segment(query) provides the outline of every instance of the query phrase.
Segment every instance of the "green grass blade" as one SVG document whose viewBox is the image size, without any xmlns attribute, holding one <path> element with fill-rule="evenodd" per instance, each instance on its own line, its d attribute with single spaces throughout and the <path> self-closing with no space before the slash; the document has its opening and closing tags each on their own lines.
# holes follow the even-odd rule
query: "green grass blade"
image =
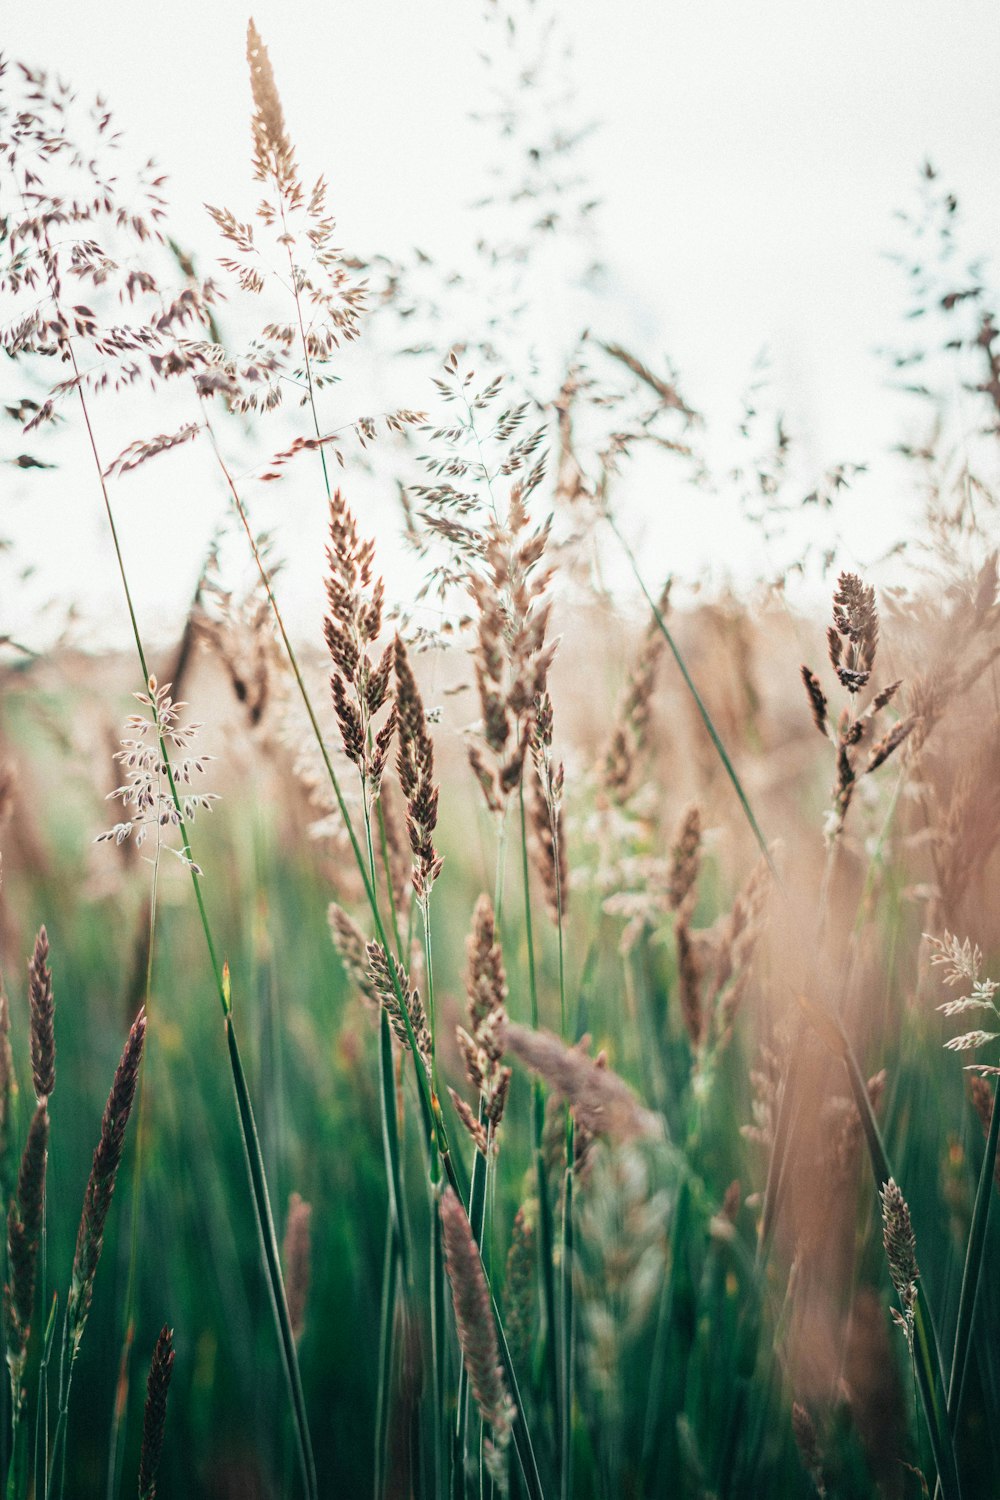
<svg viewBox="0 0 1000 1500">
<path fill-rule="evenodd" d="M 399 1264 L 399 1246 L 390 1205 L 387 1215 L 385 1253 L 381 1299 L 379 1359 L 379 1374 L 376 1416 L 374 1500 L 382 1500 L 388 1467 L 388 1448 L 390 1425 L 393 1367 L 395 1348 L 394 1336 Z"/>
<path fill-rule="evenodd" d="M 573 1492 L 572 1459 L 575 1347 L 575 1316 L 573 1282 L 574 1233 L 573 1214 L 573 1167 L 574 1135 L 572 1115 L 567 1112 L 566 1148 L 567 1160 L 564 1183 L 564 1204 L 561 1264 L 561 1340 L 560 1463 L 560 1500 L 571 1500 Z"/>
<path fill-rule="evenodd" d="M 231 1013 L 226 1019 L 226 1033 L 232 1074 L 240 1120 L 241 1132 L 261 1247 L 267 1273 L 266 1277 L 278 1334 L 286 1380 L 288 1385 L 305 1492 L 309 1500 L 318 1500 L 317 1482 L 295 1341 L 291 1327 L 280 1264 L 280 1258 L 257 1130 Z"/>
<path fill-rule="evenodd" d="M 1000 1126 L 1000 1109 L 998 1105 L 999 1084 L 994 1093 L 991 1121 L 979 1177 L 960 1292 L 954 1347 L 948 1385 L 947 1406 L 948 1422 L 952 1435 L 956 1433 L 960 1415 L 974 1323 L 974 1317 L 985 1253 L 986 1234 L 993 1191 L 993 1177 Z"/>
<path fill-rule="evenodd" d="M 945 1500 L 960 1500 L 961 1488 L 952 1431 L 947 1414 L 943 1365 L 930 1307 L 919 1291 L 914 1311 L 914 1368 L 939 1482 Z M 860 1118 L 877 1189 L 881 1190 L 893 1175 L 865 1082 L 849 1039 L 838 1019 L 813 1001 L 802 1000 L 808 1018 L 824 1041 L 843 1061 L 854 1101 Z"/>
<path fill-rule="evenodd" d="M 633 553 L 609 511 L 607 515 L 608 523 L 625 552 L 637 582 L 653 614 L 656 623 L 672 654 L 698 710 L 700 716 L 732 785 L 764 859 L 776 883 L 781 886 L 777 870 L 746 793 L 707 708 L 692 678 L 682 655 L 655 600 L 646 586 Z"/>
</svg>

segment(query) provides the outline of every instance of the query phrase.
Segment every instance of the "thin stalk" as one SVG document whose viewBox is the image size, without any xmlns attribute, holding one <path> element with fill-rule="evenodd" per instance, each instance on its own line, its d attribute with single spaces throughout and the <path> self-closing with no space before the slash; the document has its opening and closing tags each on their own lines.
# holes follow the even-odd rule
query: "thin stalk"
<svg viewBox="0 0 1000 1500">
<path fill-rule="evenodd" d="M 267 571 L 255 542 L 244 507 L 219 450 L 210 424 L 206 424 L 215 452 L 246 534 L 273 613 L 341 814 L 345 825 L 372 914 L 378 940 L 388 952 L 389 942 L 377 900 L 331 759 L 281 615 Z M 390 967 L 391 979 L 412 1054 L 429 1161 L 432 1171 L 443 1170 L 463 1207 L 468 1211 L 468 1192 L 451 1157 L 446 1128 L 440 1104 L 419 1060 L 419 1051 L 397 974 Z M 515 1395 L 517 1410 L 512 1436 L 530 1500 L 541 1500 L 542 1490 L 532 1443 L 521 1403 Z M 492 1299 L 502 1358 L 512 1394 L 516 1392 L 517 1385 L 497 1303 Z"/>
<path fill-rule="evenodd" d="M 1000 1128 L 1000 1084 L 994 1092 L 991 1121 L 976 1194 L 960 1293 L 955 1338 L 948 1385 L 947 1404 L 948 1425 L 953 1436 L 957 1433 L 972 1338 L 975 1311 L 985 1254 L 986 1234 L 993 1192 L 993 1174 Z"/>
<path fill-rule="evenodd" d="M 564 1181 L 564 1206 L 561 1263 L 561 1336 L 562 1374 L 560 1453 L 560 1500 L 571 1500 L 573 1492 L 572 1473 L 572 1447 L 575 1349 L 575 1311 L 573 1289 L 574 1228 L 573 1224 L 574 1130 L 572 1113 L 567 1108 L 566 1140 L 567 1157 Z"/>
<path fill-rule="evenodd" d="M 918 1292 L 913 1312 L 914 1350 L 913 1364 L 923 1412 L 937 1472 L 937 1480 L 945 1500 L 961 1500 L 961 1487 L 952 1431 L 948 1417 L 944 1375 L 939 1343 L 931 1309 L 922 1292 Z M 813 1002 L 803 1001 L 806 1014 L 823 1041 L 844 1063 L 854 1102 L 859 1114 L 877 1189 L 881 1190 L 893 1175 L 860 1068 L 849 1040 L 839 1019 Z"/>
<path fill-rule="evenodd" d="M 295 1342 L 287 1306 L 280 1264 L 280 1259 L 255 1121 L 231 1014 L 226 1017 L 226 1033 L 235 1093 L 241 1122 L 245 1157 L 254 1197 L 261 1248 L 266 1260 L 267 1278 L 275 1319 L 278 1327 L 286 1378 L 291 1393 L 300 1458 L 307 1494 L 312 1497 L 318 1496 L 316 1477 Z"/>
<path fill-rule="evenodd" d="M 223 1012 L 242 1137 L 271 1301 L 275 1317 L 294 1421 L 305 1488 L 309 1500 L 316 1500 L 317 1492 L 315 1470 L 302 1390 L 297 1351 L 289 1320 L 275 1230 L 268 1197 L 264 1168 L 249 1093 L 240 1058 L 232 1016 L 228 980 L 219 964 L 197 871 L 194 867 L 189 838 L 165 740 L 161 733 L 158 741 L 172 799 L 177 810 L 179 832 L 191 877 L 197 906 Z M 148 688 L 150 676 L 111 504 L 72 344 L 68 348 L 78 381 L 77 390 L 90 446 L 99 476 L 100 487 L 144 681 Z M 65 1429 L 65 1413 L 60 1413 L 60 1425 Z"/>
<path fill-rule="evenodd" d="M 433 1160 L 431 1189 L 431 1262 L 430 1273 L 432 1368 L 433 1397 L 432 1416 L 435 1497 L 439 1500 L 445 1500 L 447 1489 L 447 1425 L 445 1420 L 446 1384 L 446 1353 L 445 1272 L 442 1229 L 439 1210 L 440 1192 L 440 1171 L 436 1156 Z"/>
<path fill-rule="evenodd" d="M 391 1202 L 387 1209 L 387 1216 L 381 1302 L 379 1355 L 379 1376 L 377 1396 L 376 1421 L 374 1500 L 383 1500 L 385 1478 L 388 1471 L 388 1446 L 390 1427 L 392 1373 L 394 1358 L 394 1330 L 399 1264 L 399 1247 Z"/>
<path fill-rule="evenodd" d="M 606 513 L 608 524 L 623 548 L 637 582 L 650 607 L 657 625 L 672 653 L 687 687 L 693 698 L 702 720 L 736 794 L 764 859 L 776 883 L 780 885 L 778 873 L 745 791 L 706 706 L 696 687 L 681 653 L 653 597 L 645 584 L 636 559 L 609 509 Z"/>
<path fill-rule="evenodd" d="M 554 1228 L 547 1172 L 542 1146 L 544 1126 L 545 1102 L 541 1081 L 532 1077 L 532 1109 L 533 1151 L 539 1206 L 539 1253 L 546 1327 L 545 1346 L 549 1388 L 556 1429 L 560 1430 L 561 1410 L 557 1305 L 554 1271 Z M 538 1029 L 539 1013 L 530 888 L 530 874 L 527 844 L 527 827 L 522 778 L 519 790 L 519 802 L 524 910 L 528 963 L 530 1015 L 533 1028 Z"/>
<path fill-rule="evenodd" d="M 135 1333 L 140 1212 L 143 1158 L 147 1125 L 148 1098 L 146 1057 L 144 1053 L 139 1082 L 136 1140 L 132 1180 L 130 1242 L 125 1302 L 125 1335 L 123 1340 L 113 1409 L 108 1461 L 107 1500 L 114 1500 L 120 1481 L 129 1386 L 129 1362 Z M 161 828 L 158 822 L 156 848 L 152 869 L 144 992 L 144 1006 L 148 1017 L 151 997 L 160 859 L 162 850 Z"/>
</svg>

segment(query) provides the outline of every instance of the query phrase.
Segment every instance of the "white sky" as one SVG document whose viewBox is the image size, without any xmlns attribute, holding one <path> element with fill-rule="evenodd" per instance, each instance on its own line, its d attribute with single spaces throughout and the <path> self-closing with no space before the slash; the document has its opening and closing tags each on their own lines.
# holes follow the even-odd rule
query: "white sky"
<svg viewBox="0 0 1000 1500">
<path fill-rule="evenodd" d="M 651 363 L 669 354 L 694 405 L 729 418 L 757 354 L 770 350 L 773 399 L 817 469 L 842 459 L 869 462 L 873 472 L 843 504 L 844 563 L 873 558 L 907 527 L 907 501 L 885 452 L 920 415 L 888 391 L 875 348 L 901 339 L 902 280 L 881 252 L 900 243 L 891 214 L 912 200 L 918 165 L 929 155 L 960 198 L 969 252 L 991 251 L 1000 217 L 1000 13 L 994 0 L 884 0 L 821 5 L 800 0 L 701 0 L 697 3 L 577 0 L 561 8 L 583 117 L 601 122 L 586 151 L 610 269 L 606 300 L 585 310 L 604 338 L 620 338 Z M 364 5 L 257 0 L 253 14 L 271 53 L 286 115 L 306 173 L 325 172 L 342 244 L 403 254 L 416 244 L 454 261 L 471 235 L 466 205 L 487 189 L 484 170 L 495 143 L 467 121 L 485 85 L 477 53 L 487 37 L 476 0 L 370 0 Z M 249 91 L 244 55 L 247 6 L 230 0 L 174 0 L 164 6 L 48 0 L 44 5 L 6 7 L 4 52 L 72 78 L 83 96 L 103 91 L 136 152 L 152 153 L 170 176 L 175 223 L 207 267 L 218 244 L 200 206 L 204 199 L 247 213 L 256 199 L 248 168 Z M 119 611 L 96 491 L 82 468 L 39 487 L 3 471 L 0 527 L 40 569 L 24 596 L 0 601 L 0 635 L 48 594 L 77 595 L 107 623 Z M 123 525 L 130 555 L 140 557 L 151 628 L 182 608 L 222 497 L 205 503 L 194 458 L 162 459 L 155 483 L 138 479 Z M 652 572 L 745 572 L 751 537 L 723 510 L 646 490 L 629 497 L 636 536 L 648 531 L 667 556 Z M 322 514 L 294 517 L 289 583 L 303 627 L 313 620 Z M 555 285 L 548 320 L 580 316 Z M 423 387 L 396 396 L 412 406 L 430 405 Z M 170 525 L 163 525 L 164 487 L 169 489 Z M 565 325 L 555 331 L 567 343 L 577 328 Z"/>
</svg>

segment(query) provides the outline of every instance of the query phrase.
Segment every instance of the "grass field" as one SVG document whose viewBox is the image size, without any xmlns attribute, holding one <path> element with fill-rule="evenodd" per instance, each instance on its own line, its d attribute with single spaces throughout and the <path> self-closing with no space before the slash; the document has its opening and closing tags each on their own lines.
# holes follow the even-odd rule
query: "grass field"
<svg viewBox="0 0 1000 1500">
<path fill-rule="evenodd" d="M 215 208 L 232 296 L 279 308 L 240 354 L 226 347 L 228 304 L 171 237 L 159 180 L 127 190 L 104 171 L 107 122 L 95 114 L 93 155 L 72 135 L 70 93 L 45 75 L 7 66 L 0 162 L 16 210 L 1 224 L 9 452 L 27 476 L 54 460 L 105 525 L 130 651 L 85 652 L 70 632 L 42 651 L 11 629 L 0 662 L 0 1180 L 6 1204 L 2 1461 L 10 1496 L 160 1496 L 677 1497 L 994 1495 L 1000 1488 L 996 1147 L 1000 798 L 996 335 L 984 288 L 959 282 L 935 303 L 976 415 L 974 436 L 951 447 L 946 412 L 911 461 L 927 517 L 905 585 L 881 589 L 831 560 L 828 618 L 791 607 L 782 588 L 701 597 L 628 542 L 635 521 L 618 499 L 621 475 L 641 449 L 705 493 L 698 420 L 674 378 L 619 345 L 581 338 L 556 390 L 531 394 L 535 372 L 498 369 L 486 333 L 436 350 L 425 403 L 327 431 L 323 407 L 346 345 L 415 312 L 407 267 L 359 266 L 339 251 L 322 189 L 303 180 L 265 47 L 250 23 L 253 173 L 265 197 L 252 225 Z M 192 443 L 226 511 L 182 630 L 156 628 L 117 524 L 127 487 Z M 256 530 L 252 510 L 268 481 L 289 484 L 328 520 L 324 600 L 305 639 L 285 627 L 281 539 Z M 380 549 L 351 498 L 369 448 L 401 496 L 400 527 L 425 581 L 416 598 L 385 601 Z M 184 420 L 106 453 L 103 436 L 154 395 Z M 781 427 L 774 454 L 755 460 L 756 502 L 772 520 L 786 501 Z M 849 465 L 819 482 L 804 504 L 835 508 Z M 927 212 L 952 212 L 928 170 Z M 627 593 L 606 583 L 611 554 L 631 580 Z"/>
</svg>

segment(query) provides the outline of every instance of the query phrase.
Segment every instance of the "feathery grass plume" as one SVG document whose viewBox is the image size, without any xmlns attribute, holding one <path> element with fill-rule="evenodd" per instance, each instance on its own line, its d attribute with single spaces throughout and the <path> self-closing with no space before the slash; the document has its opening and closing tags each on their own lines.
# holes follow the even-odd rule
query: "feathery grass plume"
<svg viewBox="0 0 1000 1500">
<path fill-rule="evenodd" d="M 329 542 L 326 551 L 328 566 L 326 589 L 329 611 L 324 621 L 324 636 L 334 666 L 331 689 L 345 753 L 360 770 L 364 793 L 370 808 L 377 799 L 397 718 L 394 706 L 376 731 L 375 720 L 388 701 L 395 646 L 390 642 L 375 665 L 368 651 L 381 633 L 384 586 L 381 577 L 373 582 L 374 540 L 361 541 L 356 523 L 339 488 L 330 499 Z"/>
<path fill-rule="evenodd" d="M 969 1080 L 970 1096 L 983 1132 L 984 1138 L 988 1138 L 992 1122 L 993 1106 L 993 1093 L 985 1078 L 970 1074 Z M 1000 1191 L 1000 1154 L 994 1159 L 994 1181 Z"/>
<path fill-rule="evenodd" d="M 823 1467 L 815 1425 L 807 1407 L 794 1400 L 792 1407 L 792 1430 L 803 1465 L 811 1479 L 817 1495 L 823 1500 L 827 1493 L 823 1475 Z"/>
<path fill-rule="evenodd" d="M 883 1220 L 883 1242 L 891 1278 L 900 1300 L 902 1314 L 893 1308 L 893 1318 L 903 1330 L 911 1350 L 913 1346 L 914 1312 L 917 1296 L 916 1282 L 919 1274 L 916 1258 L 915 1238 L 908 1206 L 894 1179 L 890 1178 L 879 1193 Z"/>
<path fill-rule="evenodd" d="M 453 1090 L 449 1090 L 457 1111 L 479 1150 L 485 1157 L 490 1139 L 496 1148 L 496 1134 L 502 1118 L 510 1086 L 511 1070 L 503 1065 L 507 986 L 492 904 L 484 893 L 478 899 L 474 914 L 472 932 L 467 941 L 468 968 L 466 981 L 468 1000 L 469 1030 L 457 1027 L 458 1044 L 465 1061 L 467 1078 L 479 1097 L 484 1115 L 484 1123 Z"/>
<path fill-rule="evenodd" d="M 506 1029 L 506 1049 L 567 1099 L 580 1126 L 594 1135 L 606 1135 L 618 1140 L 662 1135 L 662 1123 L 658 1116 L 644 1109 L 630 1088 L 615 1072 L 544 1030 L 535 1030 L 510 1022 Z"/>
<path fill-rule="evenodd" d="M 300 189 L 293 147 L 288 134 L 268 52 L 251 17 L 248 24 L 246 56 L 249 67 L 254 108 L 251 120 L 254 173 L 256 180 L 263 182 L 273 180 L 283 196 L 296 196 Z"/>
<path fill-rule="evenodd" d="M 408 1033 L 393 983 L 394 972 L 401 992 L 406 999 L 407 1011 L 421 1061 L 429 1077 L 431 1072 L 432 1045 L 423 1002 L 417 989 L 412 986 L 407 970 L 376 941 L 367 943 L 367 950 L 370 979 L 386 1011 L 397 1040 L 405 1050 L 410 1050 Z"/>
<path fill-rule="evenodd" d="M 507 1258 L 504 1285 L 504 1325 L 514 1371 L 529 1369 L 537 1319 L 536 1268 L 537 1255 L 536 1240 L 537 1202 L 530 1200 L 518 1209 L 513 1224 Z"/>
<path fill-rule="evenodd" d="M 433 743 L 428 732 L 422 699 L 409 660 L 408 651 L 398 634 L 395 639 L 396 710 L 398 721 L 397 773 L 407 804 L 407 828 L 413 859 L 412 884 L 418 899 L 425 908 L 433 885 L 442 868 L 443 861 L 434 846 L 433 837 L 436 828 L 439 790 L 434 781 L 434 758 Z"/>
<path fill-rule="evenodd" d="M 24 1393 L 21 1387 L 34 1308 L 38 1252 L 43 1220 L 49 1120 L 46 1103 L 43 1098 L 37 1105 L 30 1125 L 17 1179 L 16 1195 L 9 1208 L 7 1222 L 8 1268 L 9 1279 L 4 1291 L 4 1325 L 13 1401 L 17 1411 L 23 1406 Z"/>
<path fill-rule="evenodd" d="M 894 698 L 902 683 L 898 680 L 879 690 L 862 713 L 855 712 L 854 699 L 869 684 L 877 650 L 879 627 L 874 588 L 865 585 L 857 575 L 845 572 L 840 575 L 833 602 L 834 623 L 827 631 L 829 659 L 839 680 L 851 696 L 851 707 L 845 708 L 835 723 L 830 719 L 827 700 L 816 674 L 805 664 L 800 669 L 815 724 L 822 734 L 833 741 L 836 753 L 836 773 L 832 791 L 833 805 L 825 823 L 825 836 L 832 845 L 842 831 L 858 780 L 881 767 L 917 727 L 920 716 L 912 712 L 898 720 L 872 744 L 876 719 Z M 867 759 L 862 763 L 861 754 L 864 746 L 869 746 Z"/>
<path fill-rule="evenodd" d="M 30 1018 L 30 1045 L 33 1081 L 36 1099 L 40 1102 L 48 1098 L 54 1089 L 55 1077 L 54 1003 L 51 972 L 47 965 L 49 946 L 45 925 L 39 930 L 28 966 Z"/>
<path fill-rule="evenodd" d="M 470 763 L 490 811 L 500 816 L 520 782 L 533 728 L 535 699 L 542 695 L 557 645 L 544 643 L 552 602 L 544 596 L 552 577 L 551 570 L 536 571 L 545 551 L 551 526 L 551 518 L 531 532 L 521 486 L 514 485 L 505 522 L 494 520 L 487 531 L 484 555 L 485 572 L 471 572 L 467 583 L 477 608 L 477 638 L 473 656 L 476 684 L 481 710 L 481 723 L 477 738 L 469 742 L 468 753 Z"/>
<path fill-rule="evenodd" d="M 10 1018 L 8 998 L 0 975 L 0 1201 L 8 1201 L 12 1188 L 10 1127 L 12 1098 L 15 1090 L 15 1083 L 12 1048 L 10 1042 Z"/>
<path fill-rule="evenodd" d="M 334 945 L 347 974 L 356 987 L 367 1008 L 377 1015 L 382 1005 L 381 993 L 372 978 L 369 969 L 368 942 L 358 924 L 337 903 L 330 903 L 328 910 L 328 920 Z"/>
<path fill-rule="evenodd" d="M 128 774 L 126 782 L 109 794 L 109 800 L 118 799 L 132 812 L 129 818 L 97 836 L 95 843 L 112 841 L 120 846 L 134 834 L 133 845 L 141 848 L 152 830 L 159 848 L 165 848 L 200 877 L 203 873 L 184 850 L 163 842 L 163 831 L 194 821 L 198 810 L 211 811 L 219 795 L 205 792 L 183 791 L 214 757 L 205 754 L 185 755 L 170 765 L 178 795 L 176 801 L 159 741 L 178 751 L 190 750 L 202 724 L 180 722 L 181 711 L 188 706 L 183 702 L 174 702 L 170 695 L 171 683 L 159 684 L 155 676 L 149 676 L 147 693 L 132 694 L 149 715 L 131 714 L 123 726 L 129 733 L 114 758 Z"/>
<path fill-rule="evenodd" d="M 535 698 L 531 751 L 536 774 L 532 784 L 531 819 L 533 852 L 542 883 L 547 913 L 555 924 L 565 912 L 568 900 L 568 865 L 563 828 L 562 805 L 564 781 L 564 765 L 554 762 L 552 754 L 553 709 L 550 695 L 545 690 Z"/>
<path fill-rule="evenodd" d="M 654 616 L 647 626 L 638 656 L 630 671 L 624 693 L 617 712 L 615 726 L 604 758 L 601 775 L 602 785 L 617 804 L 624 805 L 637 789 L 640 757 L 647 746 L 657 669 L 666 644 Z M 669 580 L 661 592 L 657 605 L 660 615 L 664 617 L 668 613 L 671 584 Z"/>
<path fill-rule="evenodd" d="M 133 1023 L 114 1077 L 102 1119 L 100 1135 L 86 1189 L 77 1239 L 67 1306 L 67 1324 L 71 1355 L 75 1359 L 84 1330 L 92 1299 L 94 1281 L 103 1246 L 103 1235 L 114 1191 L 117 1173 L 123 1154 L 126 1130 L 134 1099 L 146 1032 L 146 1016 L 143 1008 Z"/>
<path fill-rule="evenodd" d="M 488 1461 L 494 1481 L 502 1488 L 505 1484 L 504 1451 L 509 1441 L 516 1411 L 508 1391 L 500 1359 L 498 1342 L 489 1293 L 477 1247 L 467 1214 L 450 1185 L 442 1195 L 440 1209 L 446 1269 L 451 1287 L 457 1335 L 473 1394 L 483 1418 L 492 1428 L 493 1443 Z"/>
<path fill-rule="evenodd" d="M 172 1330 L 164 1326 L 155 1345 L 148 1376 L 138 1481 L 139 1500 L 156 1500 L 156 1477 L 162 1453 L 167 1410 L 167 1402 L 175 1355 Z"/>
<path fill-rule="evenodd" d="M 312 1206 L 294 1191 L 289 1199 L 283 1250 L 286 1296 L 293 1335 L 298 1342 L 304 1330 L 311 1271 L 311 1224 Z"/>
<path fill-rule="evenodd" d="M 962 943 L 946 930 L 941 940 L 924 933 L 933 950 L 930 960 L 931 965 L 943 969 L 943 982 L 951 987 L 960 984 L 969 986 L 969 992 L 936 1007 L 948 1017 L 973 1012 L 991 1012 L 996 1023 L 1000 1023 L 1000 1008 L 997 1004 L 1000 982 L 981 977 L 983 958 L 981 950 L 968 939 Z M 987 1031 L 978 1028 L 950 1039 L 943 1044 L 950 1051 L 968 1051 L 1000 1038 L 1000 1031 Z M 983 1076 L 1000 1076 L 1000 1067 L 977 1063 L 974 1071 Z"/>
</svg>

